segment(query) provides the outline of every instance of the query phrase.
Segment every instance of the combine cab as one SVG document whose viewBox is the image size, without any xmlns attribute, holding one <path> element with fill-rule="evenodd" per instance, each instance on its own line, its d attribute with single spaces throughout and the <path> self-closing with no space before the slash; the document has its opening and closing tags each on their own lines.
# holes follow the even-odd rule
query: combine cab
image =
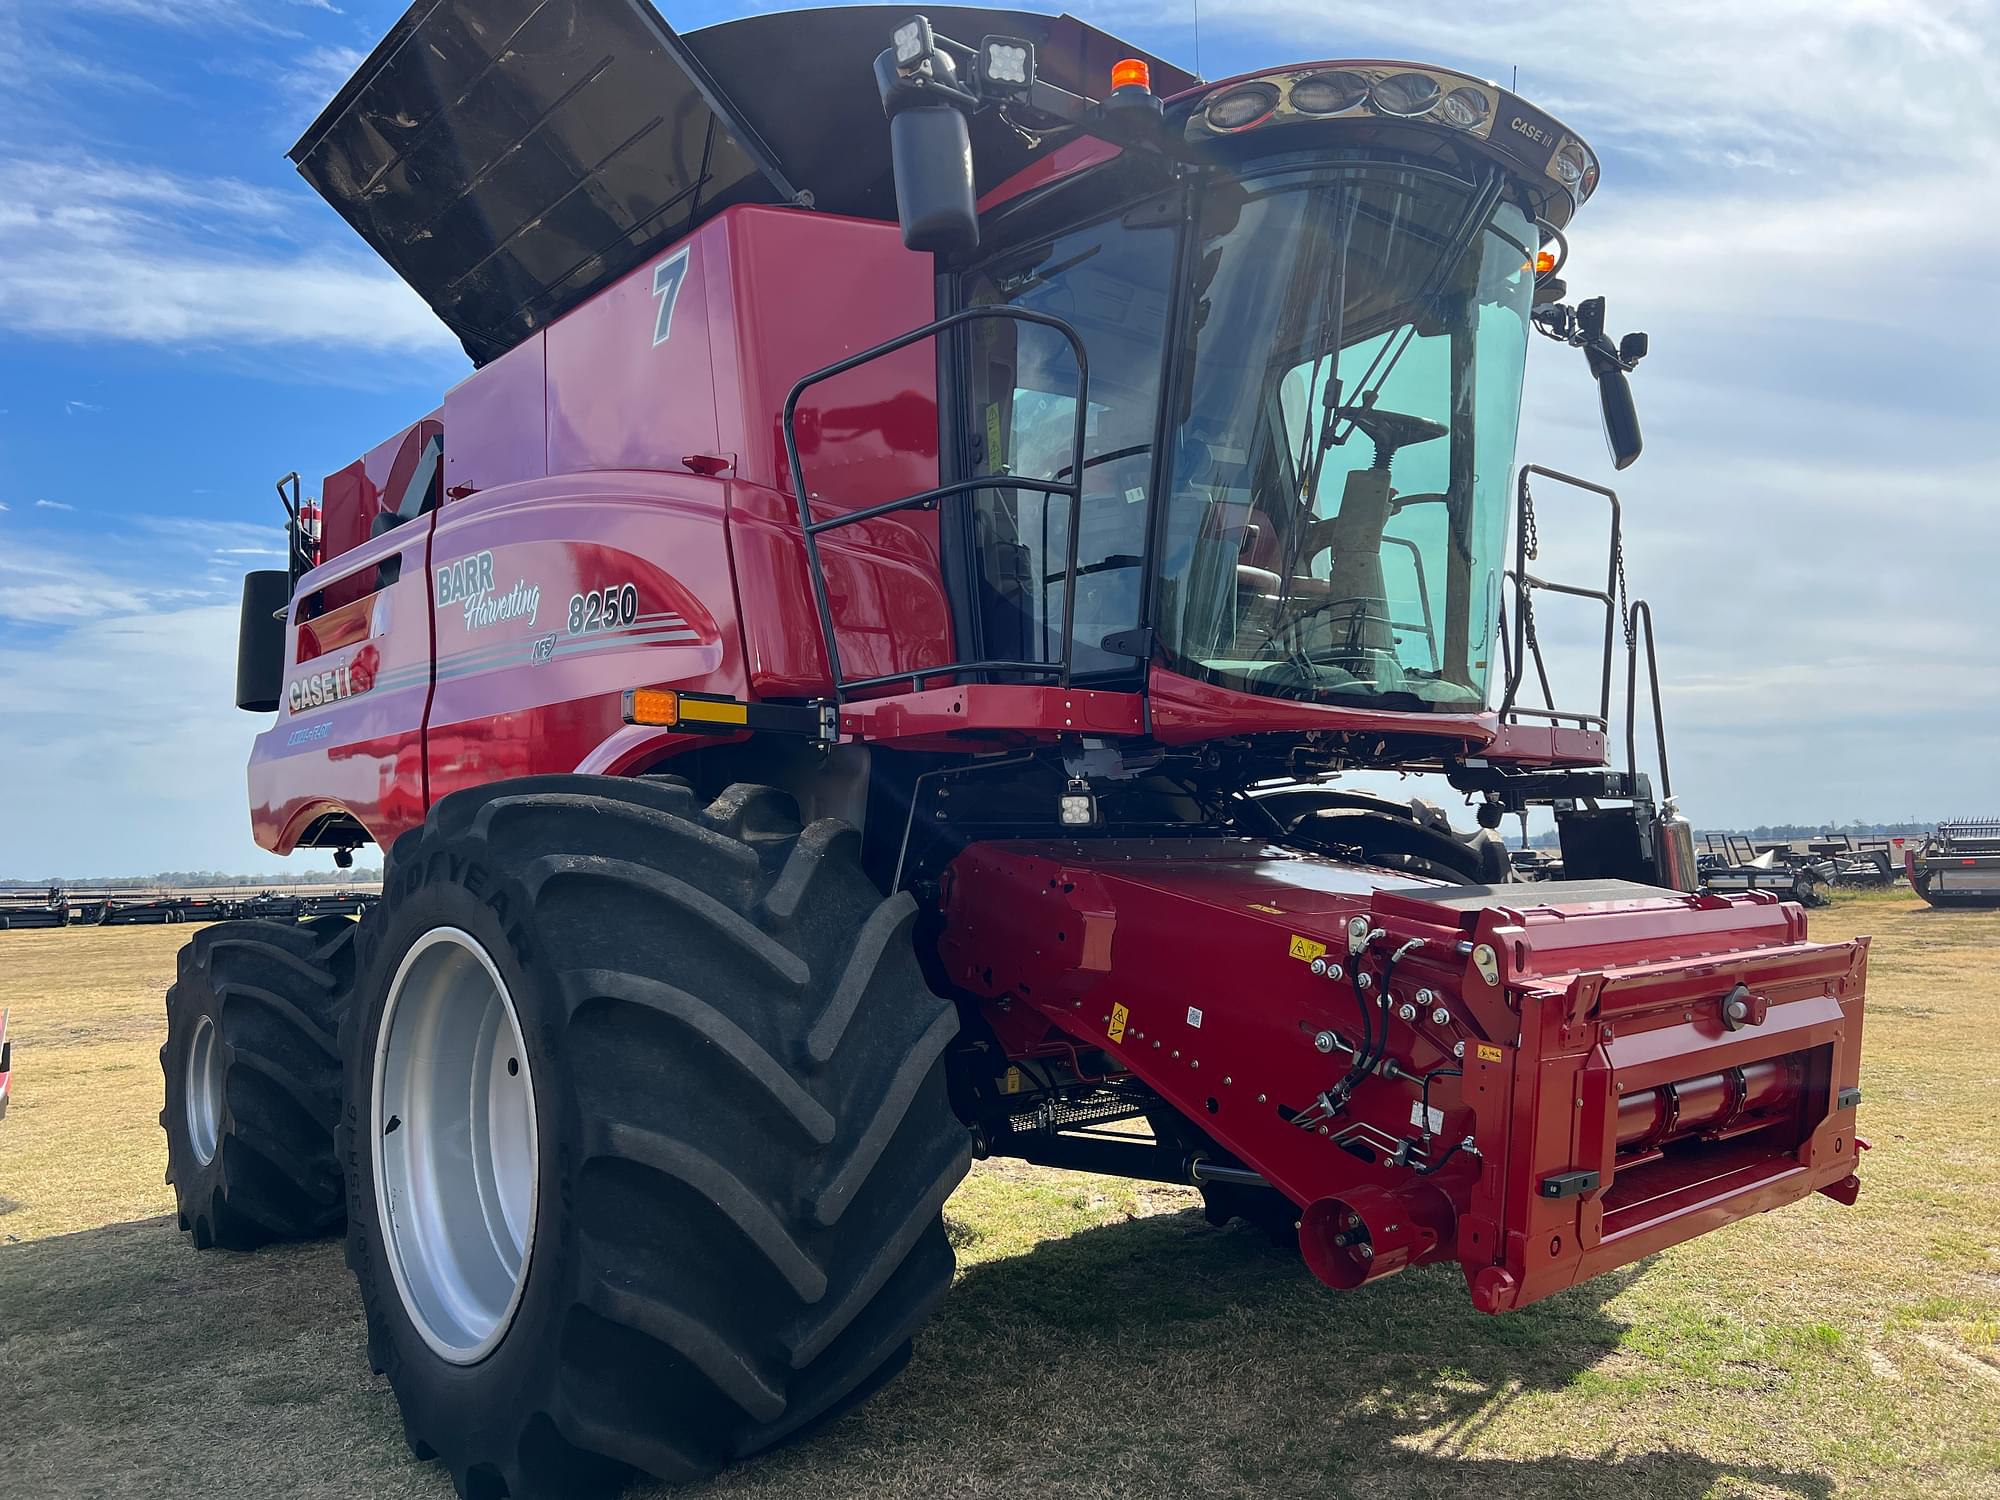
<svg viewBox="0 0 2000 1500">
<path fill-rule="evenodd" d="M 1906 872 L 1912 888 L 1931 906 L 1988 907 L 2000 906 L 2000 819 L 1944 821 L 1918 847 L 1905 850 Z"/>
<path fill-rule="evenodd" d="M 413 1443 L 471 1497 L 609 1490 L 637 1472 L 689 1480 L 796 1435 L 893 1376 L 953 1275 L 941 1207 L 976 1155 L 1196 1184 L 1211 1212 L 1294 1238 L 1315 1275 L 1343 1291 L 1422 1264 L 1456 1265 L 1474 1304 L 1495 1314 L 1813 1191 L 1853 1199 L 1865 943 L 1812 944 L 1796 904 L 1697 892 L 1691 836 L 1661 782 L 1609 756 L 1616 649 L 1624 636 L 1628 726 L 1651 615 L 1625 600 L 1616 493 L 1514 460 L 1526 347 L 1538 331 L 1585 354 L 1619 468 L 1641 445 L 1627 381 L 1646 340 L 1606 334 L 1603 300 L 1565 301 L 1565 231 L 1600 175 L 1576 133 L 1505 88 L 1427 64 L 1301 60 L 1211 85 L 1070 18 L 965 9 L 764 14 L 680 37 L 640 0 L 414 6 L 295 147 L 299 169 L 461 337 L 477 368 L 436 407 L 325 480 L 317 508 L 291 483 L 292 567 L 246 579 L 238 702 L 274 718 L 250 757 L 253 826 L 268 849 L 385 847 L 383 897 L 364 916 L 210 926 L 187 948 L 169 1004 L 166 1123 L 184 1223 L 199 1241 L 238 1245 L 345 1224 L 376 1365 L 390 1375 Z M 1535 603 L 1559 593 L 1603 612 L 1603 671 L 1586 703 L 1557 703 L 1536 636 Z M 1564 495 L 1610 518 L 1602 586 L 1535 575 L 1536 505 Z M 1435 773 L 1475 804 L 1476 833 L 1338 780 L 1380 768 Z M 1536 805 L 1556 813 L 1564 879 L 1514 882 L 1497 826 Z"/>
</svg>

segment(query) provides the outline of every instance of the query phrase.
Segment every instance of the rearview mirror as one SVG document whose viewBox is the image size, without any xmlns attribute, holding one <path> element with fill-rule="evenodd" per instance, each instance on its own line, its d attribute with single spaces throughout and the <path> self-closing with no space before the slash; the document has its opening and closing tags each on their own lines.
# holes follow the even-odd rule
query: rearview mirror
<svg viewBox="0 0 2000 1500">
<path fill-rule="evenodd" d="M 1624 470 L 1641 455 L 1643 440 L 1626 369 L 1605 362 L 1594 369 L 1598 384 L 1605 438 L 1616 470 Z"/>
<path fill-rule="evenodd" d="M 245 574 L 240 606 L 236 688 L 237 708 L 260 713 L 276 712 L 282 699 L 285 667 L 287 621 L 283 617 L 290 600 L 292 580 L 287 570 L 256 570 Z"/>
<path fill-rule="evenodd" d="M 1627 334 L 1615 347 L 1605 333 L 1605 303 L 1602 297 L 1583 300 L 1575 307 L 1569 340 L 1584 349 L 1588 365 L 1598 384 L 1605 437 L 1615 469 L 1623 470 L 1639 457 L 1644 444 L 1628 379 L 1628 372 L 1648 353 L 1648 339 L 1644 333 Z"/>
<path fill-rule="evenodd" d="M 892 161 L 899 220 L 905 245 L 913 251 L 950 255 L 972 251 L 979 243 L 974 170 L 967 117 L 960 102 L 955 68 L 947 53 L 933 47 L 918 60 L 921 73 L 912 73 L 910 63 L 898 63 L 905 39 L 899 30 L 897 45 L 877 57 L 875 70 L 885 112 L 889 115 Z"/>
</svg>

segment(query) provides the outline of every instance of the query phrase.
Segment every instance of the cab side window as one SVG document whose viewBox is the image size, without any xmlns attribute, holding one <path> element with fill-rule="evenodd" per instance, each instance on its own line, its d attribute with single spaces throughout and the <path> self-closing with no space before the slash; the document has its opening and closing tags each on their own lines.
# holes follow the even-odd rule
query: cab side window
<svg viewBox="0 0 2000 1500">
<path fill-rule="evenodd" d="M 1132 658 L 1102 650 L 1104 637 L 1137 627 L 1140 615 L 1160 381 L 1175 247 L 1171 225 L 1132 226 L 1116 217 L 1007 254 L 972 274 L 964 304 L 1024 308 L 1061 318 L 1080 334 L 1089 360 L 1072 666 L 1078 676 L 1131 670 Z M 995 319 L 970 325 L 969 426 L 975 473 L 1070 482 L 1078 381 L 1067 340 L 1045 326 Z M 1070 500 L 1002 485 L 976 493 L 974 508 L 979 620 L 985 657 L 1051 663 L 1062 659 Z"/>
</svg>

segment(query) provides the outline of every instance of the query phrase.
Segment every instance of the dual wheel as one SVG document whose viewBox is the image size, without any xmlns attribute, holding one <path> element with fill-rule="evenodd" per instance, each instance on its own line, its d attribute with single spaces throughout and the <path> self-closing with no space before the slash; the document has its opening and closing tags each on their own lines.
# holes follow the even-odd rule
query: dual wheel
<svg viewBox="0 0 2000 1500">
<path fill-rule="evenodd" d="M 362 1288 L 372 1364 L 395 1388 L 413 1451 L 443 1460 L 462 1495 L 525 1497 L 609 1490 L 639 1471 L 672 1481 L 699 1478 L 846 1409 L 893 1376 L 954 1272 L 940 1210 L 969 1164 L 969 1139 L 947 1102 L 941 1057 L 958 1026 L 955 1011 L 923 984 L 911 938 L 916 906 L 906 894 L 884 900 L 861 870 L 858 835 L 835 821 L 801 827 L 790 798 L 765 788 L 735 787 L 705 806 L 677 780 L 545 777 L 498 784 L 449 797 L 393 849 L 381 905 L 355 929 L 352 983 L 340 988 L 338 1118 L 324 1138 L 344 1189 L 347 1259 Z M 245 1052 L 229 1027 L 229 1001 L 204 1035 L 199 1015 L 170 1022 L 168 1131 L 228 1159 Z"/>
<path fill-rule="evenodd" d="M 160 1118 L 168 1139 L 167 1179 L 176 1189 L 180 1225 L 200 1248 L 250 1249 L 273 1240 L 311 1237 L 334 1232 L 343 1222 L 345 1194 L 331 1145 L 341 1082 L 336 1032 L 343 998 L 352 979 L 354 924 L 340 918 L 301 924 L 235 921 L 207 926 L 179 951 L 176 982 L 167 991 L 168 1038 L 160 1053 L 166 1102 Z"/>
</svg>

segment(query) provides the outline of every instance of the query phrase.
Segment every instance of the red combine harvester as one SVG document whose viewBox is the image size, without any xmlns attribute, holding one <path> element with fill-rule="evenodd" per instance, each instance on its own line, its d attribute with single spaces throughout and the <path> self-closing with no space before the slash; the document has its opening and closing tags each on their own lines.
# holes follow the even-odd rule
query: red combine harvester
<svg viewBox="0 0 2000 1500">
<path fill-rule="evenodd" d="M 1199 1185 L 1211 1213 L 1288 1234 L 1334 1288 L 1455 1261 L 1478 1308 L 1497 1313 L 1812 1191 L 1852 1201 L 1865 943 L 1811 944 L 1795 904 L 1696 893 L 1688 827 L 1637 769 L 1609 764 L 1618 499 L 1602 589 L 1534 578 L 1532 499 L 1577 482 L 1529 466 L 1510 487 L 1526 346 L 1536 328 L 1585 351 L 1620 468 L 1639 450 L 1626 376 L 1645 341 L 1605 336 L 1602 301 L 1563 302 L 1564 227 L 1598 184 L 1597 159 L 1565 126 L 1500 86 L 1397 61 L 1301 62 L 1210 85 L 1065 16 L 869 8 L 752 17 L 679 37 L 641 0 L 425 0 L 403 18 L 292 152 L 303 174 L 461 337 L 477 368 L 434 410 L 325 481 L 317 519 L 291 482 L 292 567 L 245 581 L 238 700 L 277 717 L 250 761 L 254 829 L 268 849 L 388 847 L 383 900 L 359 922 L 225 923 L 195 938 L 169 997 L 165 1122 L 184 1224 L 203 1245 L 345 1229 L 370 1333 L 419 1455 L 444 1460 L 462 1494 L 532 1496 L 707 1474 L 858 1402 L 892 1376 L 954 1273 L 941 1207 L 976 1155 Z M 1597 703 L 1558 710 L 1537 647 L 1530 598 L 1553 587 L 1605 611 Z M 1482 836 L 1334 779 L 1376 768 L 1438 772 L 1479 804 Z M 1499 817 L 1552 805 L 1567 879 L 1510 884 Z"/>
</svg>

